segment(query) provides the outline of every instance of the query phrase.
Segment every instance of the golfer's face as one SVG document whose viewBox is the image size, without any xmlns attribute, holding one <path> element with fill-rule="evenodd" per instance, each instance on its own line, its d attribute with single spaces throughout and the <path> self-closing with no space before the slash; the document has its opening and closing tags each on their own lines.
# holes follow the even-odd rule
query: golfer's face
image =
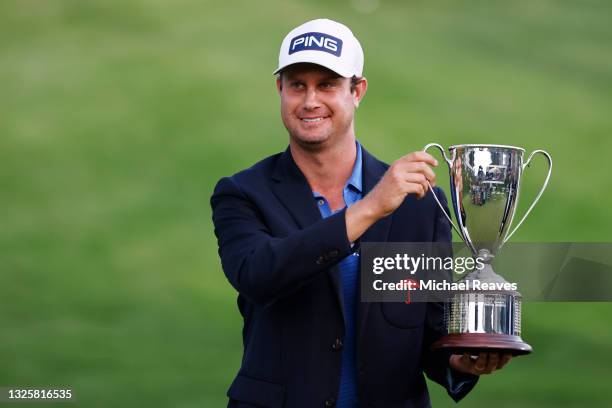
<svg viewBox="0 0 612 408">
<path fill-rule="evenodd" d="M 284 124 L 293 140 L 302 145 L 324 145 L 344 136 L 351 130 L 356 105 L 355 96 L 350 89 L 350 79 L 341 77 L 328 69 L 312 64 L 297 64 L 284 69 L 281 78 L 277 83 L 281 100 L 281 113 Z"/>
</svg>

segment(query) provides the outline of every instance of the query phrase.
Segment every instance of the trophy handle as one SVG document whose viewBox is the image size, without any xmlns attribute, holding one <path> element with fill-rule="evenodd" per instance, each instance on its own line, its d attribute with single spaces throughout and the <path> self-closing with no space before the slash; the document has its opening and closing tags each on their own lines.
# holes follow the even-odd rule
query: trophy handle
<svg viewBox="0 0 612 408">
<path fill-rule="evenodd" d="M 434 190 L 428 180 L 427 181 L 428 185 L 433 196 L 436 202 L 451 225 L 454 229 L 459 235 L 461 238 L 463 235 L 459 229 L 452 220 L 448 213 L 447 215 L 446 210 L 439 200 Z M 429 143 L 422 149 L 425 153 L 430 147 L 435 147 L 441 152 L 443 157 L 447 164 L 450 172 L 452 167 L 452 163 L 448 157 L 447 157 L 443 147 L 439 144 L 435 143 Z"/>
<path fill-rule="evenodd" d="M 522 168 L 523 172 L 530 164 L 531 160 L 535 154 L 539 153 L 543 155 L 547 158 L 549 166 L 548 173 L 542 187 L 529 208 L 518 223 L 506 237 L 503 242 L 505 244 L 521 225 L 527 217 L 539 200 L 545 189 L 546 189 L 550 179 L 552 170 L 552 158 L 546 151 L 542 150 L 534 150 L 529 156 L 526 162 L 523 164 Z"/>
</svg>

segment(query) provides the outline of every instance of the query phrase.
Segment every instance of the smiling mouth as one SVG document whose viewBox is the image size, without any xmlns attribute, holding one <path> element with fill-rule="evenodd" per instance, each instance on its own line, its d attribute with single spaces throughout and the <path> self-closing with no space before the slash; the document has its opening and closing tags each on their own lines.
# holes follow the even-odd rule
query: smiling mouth
<svg viewBox="0 0 612 408">
<path fill-rule="evenodd" d="M 301 118 L 301 121 L 308 123 L 320 122 L 321 121 L 327 118 L 328 117 L 319 117 L 315 118 Z"/>
</svg>

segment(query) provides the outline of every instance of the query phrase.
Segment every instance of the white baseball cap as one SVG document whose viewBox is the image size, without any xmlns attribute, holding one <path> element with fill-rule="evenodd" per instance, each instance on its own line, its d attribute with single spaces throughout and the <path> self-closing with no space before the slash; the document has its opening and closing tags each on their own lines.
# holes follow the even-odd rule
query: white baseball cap
<svg viewBox="0 0 612 408">
<path fill-rule="evenodd" d="M 315 19 L 307 22 L 295 28 L 287 34 L 282 43 L 279 55 L 279 65 L 273 74 L 277 74 L 287 66 L 298 63 L 311 63 L 323 66 L 337 73 L 343 77 L 349 78 L 354 76 L 361 77 L 363 72 L 364 56 L 360 43 L 348 27 L 338 22 L 327 19 Z"/>
</svg>

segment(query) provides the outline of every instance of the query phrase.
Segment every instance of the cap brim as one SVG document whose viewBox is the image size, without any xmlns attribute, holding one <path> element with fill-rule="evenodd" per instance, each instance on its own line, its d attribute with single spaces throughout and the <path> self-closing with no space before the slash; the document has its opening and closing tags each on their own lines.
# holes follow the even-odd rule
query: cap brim
<svg viewBox="0 0 612 408">
<path fill-rule="evenodd" d="M 308 63 L 318 65 L 328 69 L 336 73 L 341 76 L 346 78 L 350 78 L 355 75 L 351 70 L 344 67 L 339 64 L 333 62 L 337 62 L 333 60 L 325 61 L 328 59 L 324 56 L 320 55 L 320 51 L 315 54 L 304 52 L 299 58 L 295 58 L 288 61 L 283 65 L 278 67 L 273 73 L 274 76 L 279 73 L 286 68 L 293 65 L 301 63 Z"/>
</svg>

